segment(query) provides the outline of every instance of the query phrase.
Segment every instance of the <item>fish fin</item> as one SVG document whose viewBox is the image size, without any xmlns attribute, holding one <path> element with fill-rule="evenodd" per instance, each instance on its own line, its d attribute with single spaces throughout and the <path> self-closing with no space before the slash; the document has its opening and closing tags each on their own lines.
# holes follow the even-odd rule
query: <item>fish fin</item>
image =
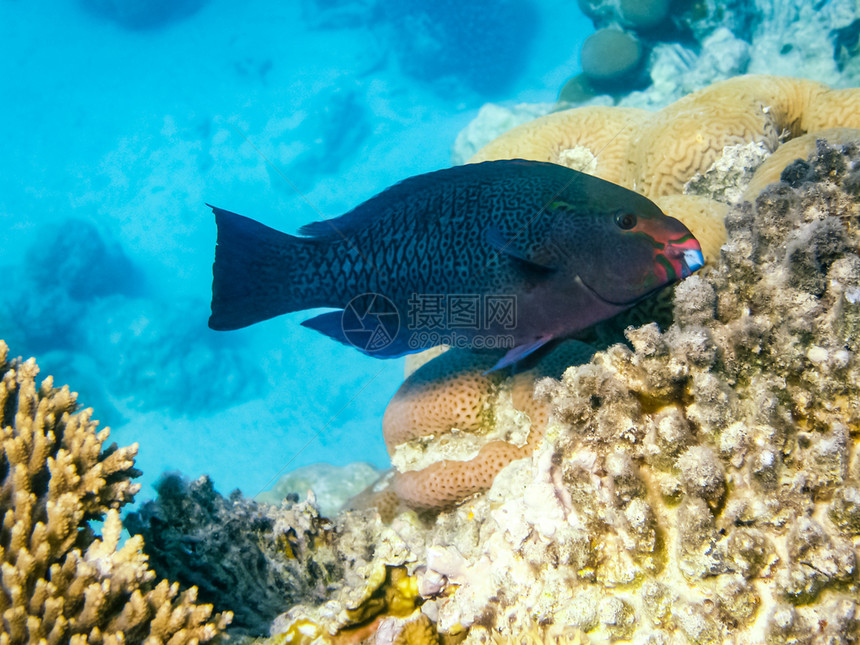
<svg viewBox="0 0 860 645">
<path fill-rule="evenodd" d="M 291 261 L 299 247 L 308 242 L 271 228 L 244 216 L 207 204 L 212 209 L 216 219 L 217 237 L 213 276 L 210 328 L 221 331 L 237 329 L 288 312 L 306 308 L 307 304 L 297 301 L 290 288 L 295 270 Z"/>
<path fill-rule="evenodd" d="M 426 200 L 438 194 L 440 184 L 454 184 L 471 185 L 501 177 L 508 177 L 540 167 L 546 172 L 558 175 L 560 181 L 571 182 L 571 175 L 582 175 L 594 181 L 603 181 L 556 164 L 526 160 L 512 160 L 504 159 L 451 167 L 407 178 L 389 187 L 348 212 L 334 218 L 310 223 L 299 228 L 299 235 L 317 239 L 338 239 L 351 236 L 363 231 L 382 212 L 401 203 L 425 204 Z"/>
<path fill-rule="evenodd" d="M 485 237 L 490 246 L 500 253 L 514 259 L 530 269 L 544 273 L 550 273 L 556 271 L 555 267 L 548 266 L 534 261 L 526 257 L 524 253 L 512 243 L 506 240 L 500 230 L 494 226 L 486 228 Z"/>
<path fill-rule="evenodd" d="M 393 327 L 371 315 L 361 318 L 354 309 L 340 310 L 324 313 L 301 322 L 302 326 L 315 330 L 345 345 L 351 346 L 368 355 L 378 358 L 395 358 L 416 351 L 408 346 L 406 339 L 396 333 L 399 331 L 399 322 Z"/>
<path fill-rule="evenodd" d="M 511 349 L 491 368 L 483 373 L 486 374 L 510 366 L 528 356 L 554 339 L 551 335 L 546 335 L 540 337 L 533 342 L 516 346 Z"/>
</svg>

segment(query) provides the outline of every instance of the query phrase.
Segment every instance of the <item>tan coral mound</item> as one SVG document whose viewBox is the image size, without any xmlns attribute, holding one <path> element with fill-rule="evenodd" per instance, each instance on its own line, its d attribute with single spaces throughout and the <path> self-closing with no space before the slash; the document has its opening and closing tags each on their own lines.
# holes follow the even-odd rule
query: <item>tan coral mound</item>
<svg viewBox="0 0 860 645">
<path fill-rule="evenodd" d="M 512 129 L 477 152 L 470 162 L 519 157 L 568 165 L 633 189 L 652 199 L 665 195 L 682 193 L 685 185 L 695 174 L 704 172 L 723 154 L 723 147 L 759 141 L 772 153 L 786 135 L 790 138 L 834 127 L 860 128 L 860 89 L 831 90 L 826 85 L 805 79 L 760 75 L 748 75 L 722 81 L 689 95 L 654 113 L 631 108 L 599 107 L 574 108 L 545 116 Z M 577 157 L 571 154 L 578 147 L 587 149 L 596 159 L 596 170 L 592 171 L 566 162 Z"/>
<path fill-rule="evenodd" d="M 633 135 L 650 120 L 652 113 L 638 108 L 611 108 L 599 106 L 572 109 L 554 113 L 523 124 L 503 134 L 477 152 L 468 163 L 493 160 L 517 158 L 556 163 L 589 173 L 611 182 L 624 185 L 627 152 Z"/>
<path fill-rule="evenodd" d="M 778 182 L 783 171 L 788 165 L 798 159 L 807 159 L 816 149 L 817 141 L 824 139 L 831 144 L 844 144 L 860 141 L 860 129 L 840 127 L 822 129 L 810 134 L 806 134 L 791 140 L 782 145 L 758 167 L 744 192 L 744 200 L 753 201 L 768 185 Z"/>
<path fill-rule="evenodd" d="M 384 439 L 396 468 L 393 487 L 401 499 L 418 508 L 436 508 L 448 506 L 489 487 L 497 473 L 509 462 L 530 455 L 542 437 L 549 412 L 548 407 L 533 398 L 533 387 L 536 377 L 559 374 L 565 365 L 588 358 L 592 352 L 591 348 L 576 341 L 568 341 L 533 368 L 506 378 L 499 372 L 484 374 L 496 361 L 495 357 L 458 350 L 450 350 L 416 370 L 402 385 L 387 408 L 383 420 Z M 456 441 L 447 440 L 454 433 Z"/>
<path fill-rule="evenodd" d="M 54 389 L 50 376 L 37 386 L 38 367 L 32 359 L 25 362 L 7 360 L 7 346 L 0 340 L 0 404 L 2 432 L 0 447 L 0 509 L 3 519 L 0 529 L 0 643 L 191 643 L 211 640 L 227 625 L 229 615 L 212 616 L 212 606 L 195 604 L 196 589 L 180 593 L 177 585 L 162 581 L 155 586 L 139 536 L 130 538 L 120 547 L 122 526 L 117 509 L 129 502 L 140 487 L 130 481 L 138 474 L 133 467 L 137 446 L 102 449 L 110 431 L 98 431 L 89 409 L 77 411 L 75 396 L 68 388 Z M 87 521 L 106 518 L 100 538 L 94 535 Z"/>
</svg>

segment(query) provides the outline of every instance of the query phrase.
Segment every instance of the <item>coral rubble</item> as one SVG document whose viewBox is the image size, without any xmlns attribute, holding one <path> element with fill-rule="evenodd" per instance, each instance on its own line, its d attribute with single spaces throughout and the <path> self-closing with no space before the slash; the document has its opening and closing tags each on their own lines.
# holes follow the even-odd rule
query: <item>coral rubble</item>
<svg viewBox="0 0 860 645">
<path fill-rule="evenodd" d="M 0 509 L 3 519 L 0 529 L 0 643 L 181 643 L 204 642 L 213 639 L 229 623 L 229 614 L 212 615 L 211 605 L 196 605 L 196 589 L 180 592 L 177 584 L 163 580 L 155 584 L 155 573 L 149 569 L 139 536 L 120 543 L 122 525 L 118 510 L 130 501 L 139 488 L 130 480 L 140 474 L 133 468 L 137 446 L 103 448 L 109 430 L 98 431 L 89 409 L 78 411 L 75 396 L 67 387 L 55 389 L 49 376 L 39 386 L 35 380 L 39 370 L 34 361 L 7 360 L 7 346 L 0 340 L 0 422 L 3 426 L 0 447 Z M 89 521 L 104 519 L 101 536 L 95 535 Z"/>
</svg>

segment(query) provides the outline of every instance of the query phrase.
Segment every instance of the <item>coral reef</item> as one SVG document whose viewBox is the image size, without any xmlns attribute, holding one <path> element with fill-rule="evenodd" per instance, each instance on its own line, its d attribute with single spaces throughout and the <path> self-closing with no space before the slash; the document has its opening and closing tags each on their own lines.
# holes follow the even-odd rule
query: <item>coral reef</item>
<svg viewBox="0 0 860 645">
<path fill-rule="evenodd" d="M 379 531 L 381 559 L 415 577 L 424 628 L 410 627 L 436 643 L 432 627 L 443 637 L 466 634 L 466 643 L 500 642 L 513 634 L 566 633 L 589 642 L 682 643 L 856 643 L 860 638 L 860 573 L 857 566 L 860 531 L 860 254 L 860 145 L 831 145 L 821 140 L 810 158 L 793 162 L 754 200 L 728 210 L 727 241 L 714 268 L 681 282 L 674 294 L 674 323 L 663 332 L 653 323 L 626 331 L 631 346 L 617 344 L 566 370 L 561 378 L 539 381 L 536 396 L 551 411 L 540 443 L 531 457 L 514 461 L 499 473 L 490 489 L 439 515 L 425 529 L 412 513 L 400 513 L 387 528 L 370 514 L 339 517 L 354 533 Z M 311 624 L 313 633 L 343 635 L 333 617 L 342 600 L 329 605 L 292 607 L 274 626 L 282 635 Z M 408 622 L 386 618 L 378 623 L 377 639 L 396 643 Z M 367 597 L 368 584 L 361 581 L 359 597 Z"/>
<path fill-rule="evenodd" d="M 630 94 L 629 86 L 620 102 L 627 105 L 659 106 L 715 81 L 746 73 L 792 74 L 836 85 L 857 84 L 860 70 L 853 55 L 857 45 L 856 23 L 860 17 L 860 9 L 853 0 L 836 0 L 818 5 L 800 0 L 739 2 L 675 2 L 671 4 L 664 0 L 580 0 L 580 7 L 592 20 L 597 29 L 623 29 L 630 37 L 638 40 L 649 59 L 647 65 L 650 84 L 644 92 Z M 615 54 L 610 47 L 604 47 L 596 54 L 611 57 Z M 617 99 L 622 94 L 623 88 L 614 88 Z M 583 71 L 587 53 L 583 50 Z"/>
<path fill-rule="evenodd" d="M 158 496 L 127 517 L 125 523 L 131 532 L 142 536 L 151 566 L 158 575 L 199 589 L 198 597 L 221 610 L 231 610 L 234 615 L 230 632 L 258 635 L 267 633 L 269 624 L 287 605 L 299 602 L 322 602 L 331 590 L 331 582 L 341 576 L 341 568 L 325 536 L 333 528 L 308 501 L 280 506 L 259 504 L 241 497 L 237 491 L 227 499 L 217 493 L 209 479 L 204 477 L 190 483 L 174 474 L 164 476 L 156 486 Z"/>
<path fill-rule="evenodd" d="M 745 74 L 782 74 L 814 79 L 834 87 L 854 87 L 860 83 L 860 9 L 855 0 L 833 0 L 819 5 L 805 0 L 705 2 L 673 2 L 668 17 L 656 29 L 638 30 L 623 19 L 622 5 L 637 5 L 646 9 L 650 2 L 620 2 L 616 0 L 583 0 L 580 5 L 598 29 L 622 29 L 639 42 L 645 59 L 644 73 L 608 88 L 595 87 L 585 74 L 576 74 L 561 88 L 556 106 L 535 105 L 517 106 L 519 110 L 543 110 L 543 114 L 574 106 L 611 106 L 658 110 L 713 83 Z M 481 139 L 458 139 L 453 156 L 456 163 L 468 158 L 481 146 L 509 129 L 495 110 L 482 110 L 466 130 L 483 135 Z M 583 68 L 587 58 L 614 58 L 616 53 L 605 49 L 583 58 Z M 644 88 L 639 83 L 639 76 L 647 76 Z"/>
<path fill-rule="evenodd" d="M 324 517 L 330 517 L 336 514 L 348 501 L 380 478 L 381 472 L 367 462 L 355 462 L 339 467 L 324 463 L 313 464 L 298 468 L 284 475 L 268 490 L 253 497 L 258 502 L 277 505 L 286 500 L 297 502 L 305 497 L 309 491 L 313 491 L 316 506 Z"/>
<path fill-rule="evenodd" d="M 510 130 L 480 150 L 470 161 L 477 162 L 491 159 L 522 158 L 554 162 L 573 167 L 584 156 L 594 160 L 593 174 L 638 191 L 652 199 L 683 192 L 684 186 L 696 173 L 705 172 L 723 153 L 724 147 L 754 142 L 763 144 L 771 154 L 777 148 L 786 132 L 792 137 L 834 127 L 860 128 L 860 89 L 832 90 L 817 82 L 785 77 L 750 75 L 716 83 L 690 95 L 657 112 L 603 107 L 577 108 L 548 115 Z"/>
<path fill-rule="evenodd" d="M 666 19 L 670 4 L 668 0 L 579 0 L 579 8 L 592 19 L 597 29 L 583 44 L 580 54 L 582 73 L 569 80 L 559 95 L 560 101 L 574 101 L 585 100 L 601 93 L 624 95 L 647 84 L 648 76 L 644 67 L 655 41 L 671 37 L 679 32 Z M 575 97 L 570 88 L 577 85 L 581 96 Z"/>
<path fill-rule="evenodd" d="M 700 240 L 707 261 L 714 264 L 727 237 L 723 221 L 730 206 L 754 197 L 797 157 L 804 157 L 822 136 L 836 143 L 860 140 L 860 119 L 860 90 L 831 90 L 813 81 L 767 76 L 748 76 L 718 83 L 655 113 L 625 108 L 591 107 L 563 111 L 516 127 L 478 152 L 472 160 L 521 157 L 570 165 L 641 192 L 656 200 L 664 211 L 682 220 Z M 501 467 L 532 452 L 542 436 L 546 410 L 530 402 L 533 371 L 514 376 L 515 390 L 527 393 L 513 408 L 533 419 L 531 432 L 521 427 L 507 433 L 527 433 L 528 440 L 474 441 L 474 432 L 483 433 L 482 424 L 496 423 L 494 415 L 510 416 L 503 403 L 493 400 L 502 378 L 484 374 L 482 358 L 459 354 L 435 359 L 410 378 L 390 403 L 382 426 L 395 469 L 394 490 L 408 503 L 419 508 L 449 505 L 489 486 Z M 580 337 L 598 349 L 621 339 L 625 325 L 649 320 L 672 321 L 662 314 L 667 296 L 647 300 L 635 311 Z M 801 136 L 781 144 L 791 134 Z M 397 445 L 410 449 L 394 453 Z"/>
<path fill-rule="evenodd" d="M 163 580 L 155 584 L 155 573 L 148 568 L 140 537 L 133 537 L 120 546 L 122 526 L 118 510 L 130 501 L 139 488 L 130 480 L 140 474 L 133 468 L 137 446 L 102 448 L 109 434 L 107 429 L 98 431 L 90 410 L 77 410 L 75 395 L 66 388 L 55 389 L 49 376 L 38 386 L 35 380 L 39 370 L 34 361 L 7 360 L 8 347 L 0 340 L 0 409 L 3 435 L 0 445 L 0 511 L 4 517 L 0 533 L 0 559 L 3 568 L 0 583 L 0 642 L 13 644 L 33 642 L 122 643 L 192 643 L 212 640 L 229 622 L 229 614 L 212 615 L 211 605 L 197 605 L 195 588 L 180 593 L 178 585 Z M 104 519 L 100 537 L 94 534 L 89 522 Z"/>
</svg>

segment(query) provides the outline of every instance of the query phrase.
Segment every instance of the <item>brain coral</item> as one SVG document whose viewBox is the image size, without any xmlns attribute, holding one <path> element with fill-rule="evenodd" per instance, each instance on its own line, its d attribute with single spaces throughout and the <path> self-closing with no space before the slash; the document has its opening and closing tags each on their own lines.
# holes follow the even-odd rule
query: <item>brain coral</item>
<svg viewBox="0 0 860 645">
<path fill-rule="evenodd" d="M 804 79 L 759 75 L 747 75 L 716 83 L 653 113 L 633 108 L 589 107 L 562 111 L 539 118 L 510 130 L 480 150 L 470 162 L 519 157 L 569 165 L 575 148 L 585 148 L 579 154 L 591 153 L 597 164 L 593 174 L 638 191 L 653 199 L 664 195 L 682 193 L 685 185 L 695 174 L 704 172 L 721 156 L 724 147 L 740 143 L 761 142 L 772 153 L 785 136 L 792 137 L 833 127 L 860 128 L 860 89 L 833 90 L 822 84 Z"/>
<path fill-rule="evenodd" d="M 130 501 L 139 488 L 130 480 L 139 474 L 133 467 L 137 447 L 102 449 L 109 430 L 98 431 L 90 410 L 77 410 L 75 395 L 66 388 L 54 389 L 50 376 L 37 386 L 38 368 L 34 361 L 7 360 L 7 346 L 0 340 L 0 512 L 3 517 L 0 534 L 0 643 L 191 643 L 211 640 L 229 623 L 229 613 L 212 617 L 212 606 L 195 604 L 196 589 L 180 593 L 177 585 L 163 580 L 156 585 L 138 536 L 120 545 L 122 526 L 117 510 Z M 105 519 L 101 536 L 94 535 L 88 521 Z"/>
</svg>

